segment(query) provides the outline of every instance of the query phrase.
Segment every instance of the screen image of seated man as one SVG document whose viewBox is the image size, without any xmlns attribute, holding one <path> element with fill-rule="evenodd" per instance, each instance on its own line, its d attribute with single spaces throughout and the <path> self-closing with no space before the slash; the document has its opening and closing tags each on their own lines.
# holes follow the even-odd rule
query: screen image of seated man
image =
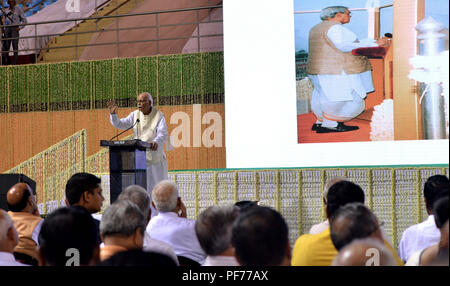
<svg viewBox="0 0 450 286">
<path fill-rule="evenodd" d="M 351 120 L 363 112 L 365 107 L 364 100 L 369 93 L 374 91 L 371 72 L 372 68 L 368 58 L 364 56 L 355 56 L 351 52 L 354 48 L 384 46 L 388 44 L 388 40 L 384 38 L 371 42 L 360 42 L 355 34 L 343 25 L 350 22 L 351 13 L 346 6 L 333 6 L 322 9 L 320 16 L 322 22 L 314 26 L 309 32 L 309 54 L 307 68 L 307 74 L 314 86 L 311 103 L 311 107 L 318 120 L 313 124 L 312 129 L 319 133 L 344 132 L 358 130 L 357 126 L 344 125 L 344 122 Z"/>
</svg>

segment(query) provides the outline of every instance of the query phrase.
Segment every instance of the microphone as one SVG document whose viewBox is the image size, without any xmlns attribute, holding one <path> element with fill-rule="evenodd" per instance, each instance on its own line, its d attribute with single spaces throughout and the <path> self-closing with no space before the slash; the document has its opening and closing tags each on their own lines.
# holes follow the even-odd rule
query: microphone
<svg viewBox="0 0 450 286">
<path fill-rule="evenodd" d="M 126 132 L 131 129 L 138 123 L 141 121 L 138 119 L 136 121 L 132 126 L 121 132 L 115 136 L 114 136 L 110 139 L 107 141 L 111 141 L 115 138 Z"/>
</svg>

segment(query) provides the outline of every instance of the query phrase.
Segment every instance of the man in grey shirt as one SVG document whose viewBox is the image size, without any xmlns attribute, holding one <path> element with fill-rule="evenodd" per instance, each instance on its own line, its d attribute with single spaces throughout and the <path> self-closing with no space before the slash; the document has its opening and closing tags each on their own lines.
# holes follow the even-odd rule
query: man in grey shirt
<svg viewBox="0 0 450 286">
<path fill-rule="evenodd" d="M 5 26 L 3 30 L 3 38 L 6 39 L 2 41 L 2 64 L 5 65 L 10 64 L 9 59 L 9 52 L 11 44 L 12 43 L 14 54 L 13 65 L 17 64 L 18 58 L 19 30 L 25 26 L 19 26 L 27 23 L 26 17 L 25 17 L 23 9 L 19 6 L 17 6 L 15 0 L 8 0 L 9 9 L 2 9 L 1 14 L 2 19 Z M 7 26 L 11 24 L 12 26 Z M 14 27 L 13 25 L 18 25 Z"/>
</svg>

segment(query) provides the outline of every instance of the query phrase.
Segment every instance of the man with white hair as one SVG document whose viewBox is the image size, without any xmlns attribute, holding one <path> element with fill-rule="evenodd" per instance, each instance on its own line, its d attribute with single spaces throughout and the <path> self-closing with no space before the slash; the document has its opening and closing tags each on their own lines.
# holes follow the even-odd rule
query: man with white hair
<svg viewBox="0 0 450 286">
<path fill-rule="evenodd" d="M 231 244 L 233 224 L 239 215 L 239 208 L 234 205 L 229 205 L 219 206 L 215 205 L 208 208 L 201 213 L 196 220 L 195 229 L 198 239 L 202 248 L 208 256 L 207 257 L 203 266 L 240 266 L 234 255 L 234 249 Z"/>
<path fill-rule="evenodd" d="M 0 209 L 0 266 L 27 266 L 27 265 L 17 262 L 13 254 L 14 253 L 14 249 L 18 243 L 19 239 L 17 232 L 13 224 L 12 220 L 9 216 L 4 210 Z"/>
<path fill-rule="evenodd" d="M 165 180 L 158 183 L 153 190 L 153 201 L 159 214 L 151 219 L 147 227 L 147 231 L 151 237 L 168 243 L 172 247 L 179 259 L 180 265 L 188 265 L 182 261 L 194 261 L 202 265 L 206 256 L 199 243 L 195 230 L 195 221 L 186 218 L 186 209 L 178 194 L 178 188 L 176 184 L 169 180 Z"/>
<path fill-rule="evenodd" d="M 151 211 L 150 206 L 151 202 L 149 197 L 145 189 L 138 185 L 129 186 L 119 195 L 118 200 L 127 200 L 132 202 L 136 204 L 139 208 L 143 214 L 146 220 L 146 227 L 151 219 Z M 178 266 L 178 259 L 174 251 L 170 245 L 162 241 L 152 238 L 147 231 L 144 234 L 143 250 L 147 251 L 156 252 L 166 255 L 173 259 Z"/>
<path fill-rule="evenodd" d="M 133 127 L 134 139 L 139 139 L 145 142 L 151 143 L 151 148 L 147 150 L 146 154 L 147 168 L 147 191 L 151 199 L 151 192 L 156 184 L 161 181 L 168 179 L 168 168 L 166 158 L 164 151 L 164 143 L 166 143 L 169 151 L 172 147 L 170 144 L 167 126 L 164 115 L 161 111 L 154 107 L 152 96 L 147 92 L 139 93 L 137 100 L 138 106 L 138 110 L 132 112 L 125 118 L 120 119 L 116 113 L 117 106 L 114 100 L 108 101 L 108 108 L 110 112 L 110 121 L 113 126 L 119 129 L 127 129 Z"/>
<path fill-rule="evenodd" d="M 144 236 L 146 225 L 146 219 L 136 204 L 128 200 L 118 200 L 107 208 L 102 216 L 102 220 L 100 224 L 100 231 L 104 245 L 100 250 L 100 260 L 103 261 L 119 252 L 134 249 L 142 249 L 144 240 Z"/>
<path fill-rule="evenodd" d="M 367 43 L 360 42 L 355 34 L 342 25 L 350 22 L 351 14 L 347 7 L 339 6 L 332 6 L 322 9 L 320 17 L 322 22 L 312 28 L 309 34 L 309 52 L 307 70 L 308 76 L 314 86 L 311 103 L 311 107 L 317 119 L 316 123 L 311 128 L 318 133 L 345 132 L 358 129 L 358 127 L 346 125 L 343 123 L 354 118 L 364 111 L 365 105 L 364 100 L 369 92 L 374 92 L 371 72 L 372 68 L 368 58 L 363 56 L 355 56 L 351 53 L 353 49 L 364 47 L 374 47 L 388 44 L 388 39 L 381 39 Z"/>
</svg>

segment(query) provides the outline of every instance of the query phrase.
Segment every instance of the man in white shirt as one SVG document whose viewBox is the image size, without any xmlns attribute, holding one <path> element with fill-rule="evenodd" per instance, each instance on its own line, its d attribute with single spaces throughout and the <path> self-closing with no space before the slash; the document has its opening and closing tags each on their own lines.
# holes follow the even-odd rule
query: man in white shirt
<svg viewBox="0 0 450 286">
<path fill-rule="evenodd" d="M 234 255 L 234 249 L 231 243 L 233 222 L 236 220 L 239 214 L 239 208 L 233 205 L 228 205 L 226 206 L 212 206 L 202 212 L 196 220 L 195 229 L 198 239 L 202 248 L 208 256 L 207 257 L 203 266 L 240 266 Z"/>
<path fill-rule="evenodd" d="M 27 265 L 20 263 L 16 261 L 14 255 L 13 256 L 14 249 L 18 243 L 19 238 L 16 230 L 10 217 L 4 210 L 0 209 L 0 266 L 27 266 Z"/>
<path fill-rule="evenodd" d="M 204 263 L 206 256 L 200 245 L 195 232 L 195 221 L 186 218 L 186 209 L 178 194 L 178 187 L 171 181 L 165 180 L 158 183 L 153 190 L 153 200 L 158 211 L 158 215 L 152 218 L 147 227 L 147 231 L 152 238 L 160 240 L 169 244 L 173 249 L 179 260 L 181 266 L 183 264 L 179 257 L 187 258 L 200 264 Z"/>
<path fill-rule="evenodd" d="M 153 100 L 151 96 L 148 92 L 140 93 L 137 99 L 138 105 L 138 110 L 132 112 L 125 118 L 119 119 L 116 113 L 117 106 L 113 100 L 108 102 L 108 108 L 110 112 L 110 121 L 113 126 L 119 129 L 127 129 L 133 127 L 134 138 L 139 139 L 145 142 L 151 143 L 151 148 L 146 152 L 147 170 L 147 191 L 151 199 L 152 195 L 151 193 L 155 185 L 161 181 L 168 179 L 168 168 L 166 158 L 164 151 L 164 143 L 166 143 L 169 151 L 172 147 L 170 144 L 167 126 L 163 113 L 153 106 Z M 152 211 L 152 217 L 157 212 Z"/>
<path fill-rule="evenodd" d="M 19 31 L 25 26 L 14 26 L 10 27 L 5 27 L 4 30 L 3 38 L 10 38 L 3 41 L 3 45 L 2 50 L 3 51 L 2 58 L 3 65 L 9 64 L 9 52 L 11 43 L 14 51 L 14 59 L 12 63 L 13 65 L 17 64 L 18 58 L 18 51 L 19 35 Z M 1 15 L 4 19 L 4 25 L 22 25 L 27 23 L 26 17 L 25 17 L 23 9 L 19 6 L 17 6 L 15 0 L 8 0 L 9 9 L 3 10 Z"/>
<path fill-rule="evenodd" d="M 406 262 L 412 254 L 418 251 L 431 246 L 439 242 L 441 234 L 435 222 L 435 218 L 433 212 L 433 206 L 437 199 L 440 198 L 446 194 L 448 197 L 449 187 L 449 179 L 443 175 L 435 175 L 430 177 L 429 177 L 424 185 L 424 198 L 427 211 L 429 216 L 424 222 L 411 226 L 404 231 L 401 238 L 398 249 L 399 249 L 399 255 L 402 260 Z"/>
<path fill-rule="evenodd" d="M 371 72 L 372 67 L 367 57 L 352 55 L 351 51 L 356 48 L 383 45 L 388 43 L 388 39 L 380 39 L 371 43 L 361 43 L 353 32 L 342 26 L 350 22 L 351 14 L 347 7 L 339 6 L 331 6 L 323 9 L 320 17 L 323 21 L 311 29 L 309 36 L 309 51 L 307 71 L 309 77 L 314 86 L 311 104 L 312 110 L 318 119 L 311 129 L 318 133 L 345 132 L 358 129 L 358 126 L 348 126 L 343 123 L 357 117 L 365 108 L 364 100 L 369 92 L 374 91 Z"/>
<path fill-rule="evenodd" d="M 449 197 L 445 196 L 435 202 L 433 210 L 436 226 L 440 232 L 440 241 L 436 244 L 424 249 L 415 252 L 409 256 L 408 260 L 405 264 L 405 266 L 422 266 L 431 265 L 437 262 L 446 256 L 446 265 L 448 266 L 449 261 L 448 257 L 449 249 L 449 234 L 448 221 L 449 213 L 448 209 L 449 205 Z M 438 261 L 432 261 L 437 259 Z"/>
</svg>

